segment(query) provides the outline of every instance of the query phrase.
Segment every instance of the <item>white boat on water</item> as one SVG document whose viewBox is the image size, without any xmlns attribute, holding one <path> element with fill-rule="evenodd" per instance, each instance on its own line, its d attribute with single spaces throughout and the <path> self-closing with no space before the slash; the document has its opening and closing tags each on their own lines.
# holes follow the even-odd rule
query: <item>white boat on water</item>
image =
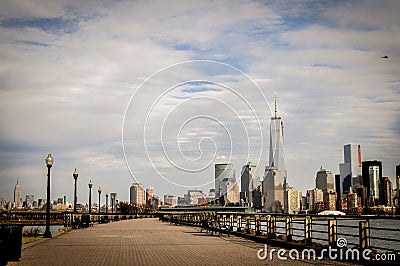
<svg viewBox="0 0 400 266">
<path fill-rule="evenodd" d="M 330 210 L 324 210 L 326 211 L 319 212 L 318 215 L 345 215 L 345 213 L 340 211 Z"/>
</svg>

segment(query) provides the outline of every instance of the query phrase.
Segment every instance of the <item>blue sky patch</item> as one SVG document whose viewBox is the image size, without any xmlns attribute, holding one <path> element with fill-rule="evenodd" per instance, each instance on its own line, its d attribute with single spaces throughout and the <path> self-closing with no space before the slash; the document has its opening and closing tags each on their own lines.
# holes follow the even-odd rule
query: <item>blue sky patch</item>
<svg viewBox="0 0 400 266">
<path fill-rule="evenodd" d="M 211 91 L 215 91 L 217 92 L 222 90 L 220 89 L 214 88 L 210 88 L 201 87 L 197 88 L 191 88 L 183 89 L 180 91 L 187 93 L 193 93 L 202 92 Z"/>
<path fill-rule="evenodd" d="M 1 21 L 1 26 L 8 28 L 23 28 L 30 27 L 40 29 L 40 30 L 52 33 L 72 33 L 78 31 L 79 27 L 78 26 L 79 21 L 77 19 L 73 19 L 67 20 L 61 17 L 54 18 L 27 18 L 23 19 L 17 18 L 6 19 Z"/>
</svg>

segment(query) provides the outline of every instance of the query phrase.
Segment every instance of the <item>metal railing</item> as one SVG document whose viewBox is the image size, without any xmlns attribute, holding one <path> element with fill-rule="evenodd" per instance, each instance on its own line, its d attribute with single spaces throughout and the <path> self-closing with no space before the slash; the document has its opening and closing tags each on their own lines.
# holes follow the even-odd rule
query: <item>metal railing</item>
<svg viewBox="0 0 400 266">
<path fill-rule="evenodd" d="M 91 214 L 83 212 L 79 212 L 75 213 L 71 212 L 67 212 L 51 211 L 50 214 L 50 225 L 62 225 L 65 227 L 72 227 L 83 220 L 87 223 L 91 224 L 100 223 L 105 223 L 111 221 L 115 221 L 131 219 L 137 218 L 152 217 L 152 214 L 143 214 L 139 213 L 135 214 L 105 213 L 93 213 Z M 0 225 L 11 225 L 34 226 L 38 226 L 45 225 L 46 217 L 46 211 L 16 211 L 14 212 L 6 212 L 0 213 Z"/>
<path fill-rule="evenodd" d="M 217 220 L 224 226 L 232 226 L 233 231 L 244 235 L 255 236 L 259 236 L 261 240 L 267 240 L 293 243 L 322 248 L 327 246 L 345 248 L 370 249 L 376 252 L 385 252 L 400 253 L 400 217 L 363 216 L 351 215 L 342 216 L 328 215 L 302 215 L 259 213 L 245 213 L 210 211 L 184 211 L 180 210 L 176 211 L 172 210 L 163 210 L 158 212 L 160 219 L 167 220 L 173 219 L 179 223 L 191 225 L 200 226 L 204 220 Z M 371 226 L 371 222 L 375 222 L 380 220 L 380 223 L 390 224 L 394 227 Z M 337 243 L 338 239 L 344 239 L 346 246 Z"/>
</svg>

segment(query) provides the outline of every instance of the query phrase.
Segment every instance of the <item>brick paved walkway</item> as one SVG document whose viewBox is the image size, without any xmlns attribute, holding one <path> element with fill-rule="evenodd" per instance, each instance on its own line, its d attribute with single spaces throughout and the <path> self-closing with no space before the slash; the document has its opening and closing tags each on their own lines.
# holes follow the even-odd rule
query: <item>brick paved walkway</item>
<svg viewBox="0 0 400 266">
<path fill-rule="evenodd" d="M 22 257 L 19 262 L 9 262 L 9 265 L 59 265 L 167 265 L 280 265 L 307 265 L 311 264 L 318 265 L 325 264 L 338 265 L 350 265 L 345 263 L 333 262 L 329 260 L 319 261 L 283 261 L 278 259 L 275 254 L 273 261 L 268 258 L 262 261 L 257 258 L 257 250 L 264 248 L 264 244 L 258 243 L 234 236 L 228 237 L 224 235 L 220 237 L 207 235 L 198 228 L 179 225 L 178 226 L 165 222 L 161 222 L 156 219 L 137 219 L 97 225 L 88 229 L 75 230 L 62 234 L 57 237 L 43 241 L 22 250 Z M 268 249 L 273 248 L 268 245 Z"/>
</svg>

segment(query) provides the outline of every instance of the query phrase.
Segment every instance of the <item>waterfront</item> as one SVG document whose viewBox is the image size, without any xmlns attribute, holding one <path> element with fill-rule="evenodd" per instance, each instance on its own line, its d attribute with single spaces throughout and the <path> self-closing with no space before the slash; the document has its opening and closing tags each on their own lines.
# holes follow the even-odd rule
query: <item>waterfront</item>
<svg viewBox="0 0 400 266">
<path fill-rule="evenodd" d="M 400 239 L 400 220 L 374 219 L 369 220 L 370 226 L 371 246 L 376 246 L 384 248 L 393 249 L 400 251 L 400 243 L 388 241 L 373 238 L 376 237 L 391 239 Z M 337 220 L 337 237 L 346 239 L 348 247 L 355 247 L 359 245 L 359 220 L 344 220 Z M 313 223 L 312 230 L 313 242 L 328 245 L 327 221 L 318 221 Z M 293 225 L 294 235 L 293 240 L 303 240 L 304 238 L 295 235 L 302 235 L 304 230 L 304 224 L 294 222 Z M 285 226 L 285 222 L 277 222 L 277 233 L 285 234 L 284 228 Z M 266 224 L 262 224 L 262 230 L 266 232 Z M 381 228 L 393 229 L 391 231 L 387 230 L 378 230 Z M 322 231 L 326 233 L 317 232 L 319 231 Z M 254 225 L 252 225 L 252 229 L 254 229 Z"/>
<path fill-rule="evenodd" d="M 43 235 L 43 234 L 45 230 L 45 226 L 23 226 L 23 232 L 30 231 L 31 229 L 35 230 L 37 227 L 39 230 L 39 235 Z M 59 230 L 64 227 L 60 225 L 50 225 L 50 231 L 53 235 L 58 234 Z"/>
<path fill-rule="evenodd" d="M 250 265 L 264 265 L 273 263 L 275 265 L 286 265 L 290 262 L 279 259 L 275 251 L 272 259 L 268 258 L 262 260 L 258 258 L 257 252 L 265 247 L 264 244 L 233 235 L 229 237 L 225 235 L 221 237 L 200 232 L 199 228 L 176 225 L 166 222 L 161 222 L 156 219 L 149 218 L 145 219 L 134 219 L 96 225 L 85 230 L 74 230 L 55 238 L 47 239 L 22 251 L 22 256 L 19 262 L 9 262 L 9 265 L 124 265 Z M 349 263 L 325 259 L 317 262 L 327 265 L 353 265 Z M 292 260 L 289 265 L 317 265 L 311 260 Z M 270 244 L 268 247 L 278 249 Z"/>
</svg>

